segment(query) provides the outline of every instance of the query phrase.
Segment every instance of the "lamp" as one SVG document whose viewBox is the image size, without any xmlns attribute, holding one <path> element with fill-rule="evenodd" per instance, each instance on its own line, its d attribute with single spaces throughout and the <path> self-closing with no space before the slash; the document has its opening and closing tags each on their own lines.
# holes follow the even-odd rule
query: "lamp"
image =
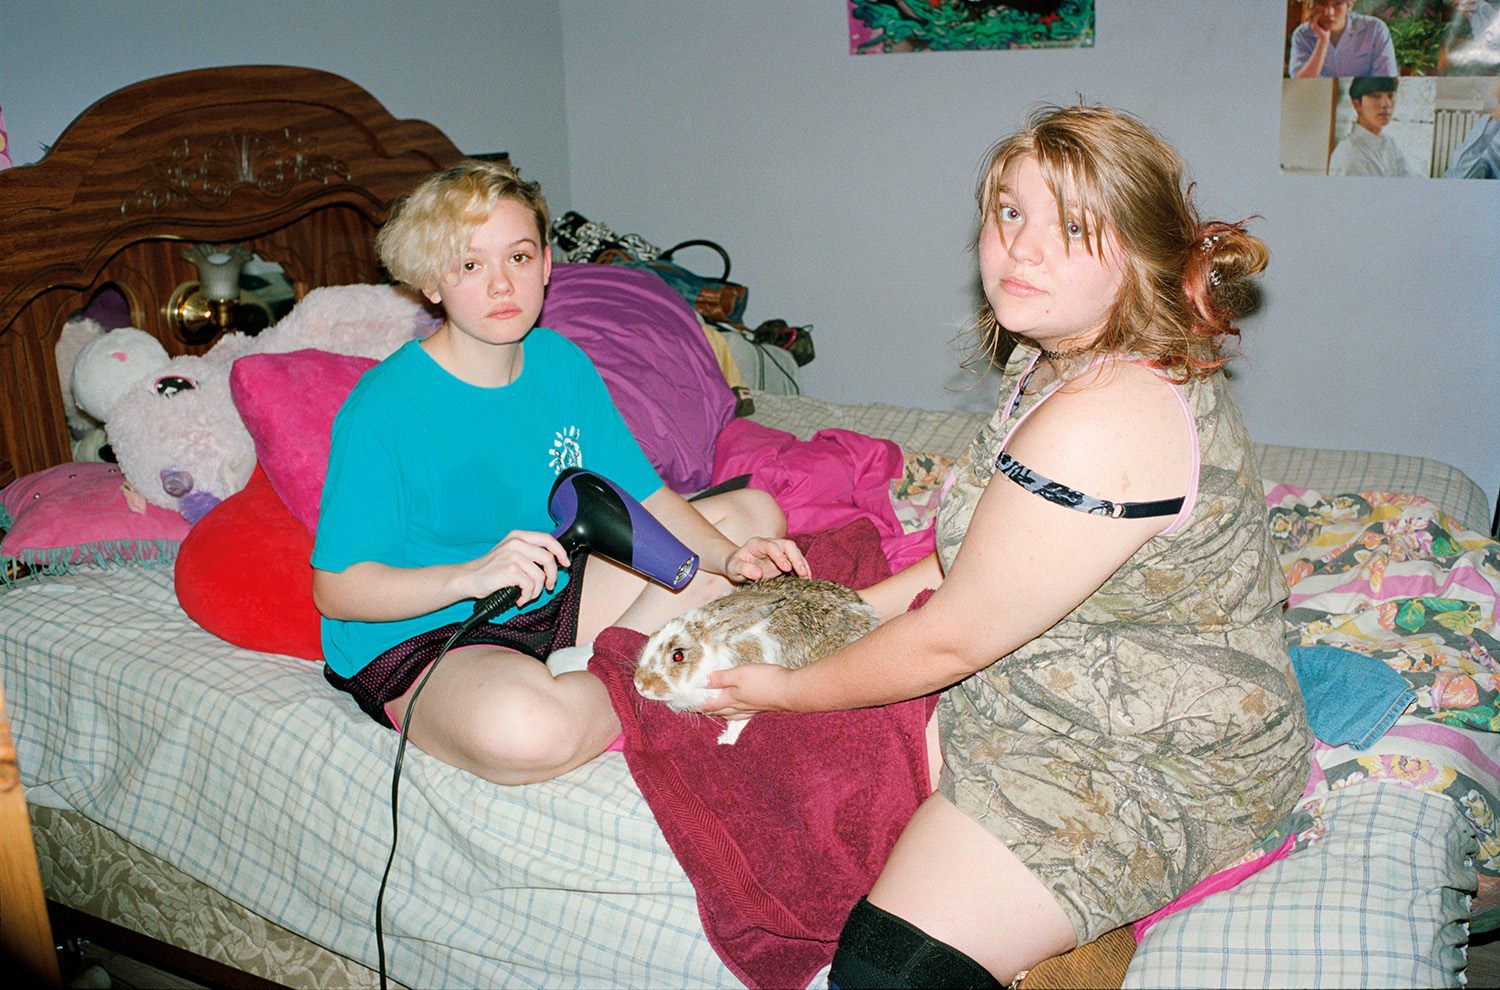
<svg viewBox="0 0 1500 990">
<path fill-rule="evenodd" d="M 188 344 L 202 344 L 233 328 L 235 324 L 235 308 L 241 299 L 240 278 L 242 267 L 253 258 L 251 252 L 242 245 L 223 247 L 201 244 L 183 251 L 182 256 L 198 268 L 198 280 L 186 282 L 176 288 L 167 305 L 167 321 L 179 338 Z"/>
</svg>

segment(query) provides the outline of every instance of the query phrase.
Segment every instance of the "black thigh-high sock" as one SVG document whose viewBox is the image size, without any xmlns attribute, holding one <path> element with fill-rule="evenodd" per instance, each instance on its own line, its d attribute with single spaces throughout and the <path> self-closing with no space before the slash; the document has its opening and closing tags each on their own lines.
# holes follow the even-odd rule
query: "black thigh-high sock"
<svg viewBox="0 0 1500 990">
<path fill-rule="evenodd" d="M 915 926 L 861 898 L 852 910 L 841 932 L 829 975 L 829 986 L 835 990 L 873 990 L 877 988 L 972 988 L 976 990 L 997 990 L 1003 986 L 989 971 L 963 952 L 932 937 Z"/>
</svg>

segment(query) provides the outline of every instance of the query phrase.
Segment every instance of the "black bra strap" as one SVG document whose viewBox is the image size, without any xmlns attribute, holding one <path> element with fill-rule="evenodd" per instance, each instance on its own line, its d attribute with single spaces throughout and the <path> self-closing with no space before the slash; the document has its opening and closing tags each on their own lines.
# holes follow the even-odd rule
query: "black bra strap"
<svg viewBox="0 0 1500 990">
<path fill-rule="evenodd" d="M 1185 501 L 1184 497 L 1144 502 L 1113 502 L 1089 496 L 1040 475 L 1016 461 L 1002 450 L 996 458 L 996 469 L 1025 489 L 1058 505 L 1095 515 L 1117 518 L 1139 518 L 1175 515 L 1180 512 Z"/>
</svg>

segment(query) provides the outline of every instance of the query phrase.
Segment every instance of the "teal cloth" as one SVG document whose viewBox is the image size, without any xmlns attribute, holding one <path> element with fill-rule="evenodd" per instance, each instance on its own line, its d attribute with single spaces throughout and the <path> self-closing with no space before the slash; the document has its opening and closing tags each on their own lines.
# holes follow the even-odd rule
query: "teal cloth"
<svg viewBox="0 0 1500 990">
<path fill-rule="evenodd" d="M 1331 746 L 1348 744 L 1354 750 L 1366 749 L 1379 739 L 1416 699 L 1415 693 L 1404 677 L 1383 661 L 1338 647 L 1314 645 L 1290 647 L 1289 652 L 1303 695 L 1310 725 L 1317 739 Z"/>
</svg>

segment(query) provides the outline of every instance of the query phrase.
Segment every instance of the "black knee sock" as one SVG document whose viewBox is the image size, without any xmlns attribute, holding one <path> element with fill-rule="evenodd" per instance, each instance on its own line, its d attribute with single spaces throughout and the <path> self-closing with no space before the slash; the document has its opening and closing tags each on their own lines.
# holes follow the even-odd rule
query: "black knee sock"
<svg viewBox="0 0 1500 990">
<path fill-rule="evenodd" d="M 977 990 L 994 990 L 1003 986 L 988 970 L 959 950 L 932 937 L 915 926 L 861 898 L 852 910 L 842 930 L 829 974 L 829 985 L 836 990 L 865 990 L 869 988 L 973 988 Z"/>
</svg>

